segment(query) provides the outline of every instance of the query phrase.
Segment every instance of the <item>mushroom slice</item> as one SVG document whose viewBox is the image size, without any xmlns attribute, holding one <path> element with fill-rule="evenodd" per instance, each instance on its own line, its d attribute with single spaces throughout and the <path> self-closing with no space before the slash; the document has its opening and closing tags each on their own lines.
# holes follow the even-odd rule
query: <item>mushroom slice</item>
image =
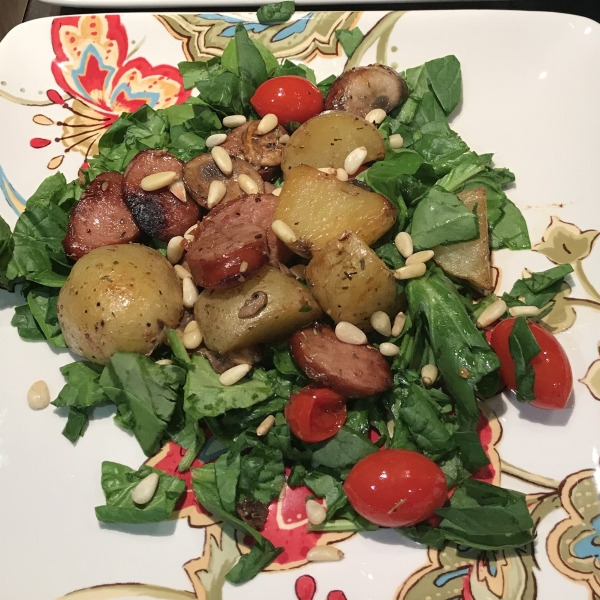
<svg viewBox="0 0 600 600">
<path fill-rule="evenodd" d="M 232 158 L 233 172 L 231 176 L 224 175 L 208 153 L 197 156 L 185 164 L 183 175 L 184 183 L 189 194 L 197 203 L 206 208 L 209 188 L 212 181 L 217 180 L 222 181 L 228 190 L 220 203 L 224 203 L 245 194 L 238 185 L 238 179 L 241 174 L 246 174 L 258 185 L 258 193 L 264 193 L 264 183 L 258 172 L 247 162 L 238 158 Z"/>
<path fill-rule="evenodd" d="M 376 64 L 365 67 L 356 67 L 342 74 L 333 84 L 327 96 L 325 103 L 325 110 L 343 110 L 364 118 L 373 109 L 382 108 L 387 114 L 398 105 L 406 101 L 409 93 L 407 84 L 394 69 L 380 64 Z"/>
</svg>

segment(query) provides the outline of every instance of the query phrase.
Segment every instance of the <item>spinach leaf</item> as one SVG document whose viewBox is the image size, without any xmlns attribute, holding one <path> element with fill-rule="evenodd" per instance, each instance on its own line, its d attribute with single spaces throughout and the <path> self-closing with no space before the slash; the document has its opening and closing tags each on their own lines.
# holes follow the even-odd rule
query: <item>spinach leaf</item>
<svg viewBox="0 0 600 600">
<path fill-rule="evenodd" d="M 223 57 L 214 57 L 206 61 L 186 61 L 178 63 L 178 68 L 183 79 L 183 83 L 186 90 L 196 87 L 199 82 L 211 79 L 215 74 L 222 72 L 221 62 Z"/>
<path fill-rule="evenodd" d="M 285 479 L 285 469 L 281 450 L 270 448 L 260 445 L 253 448 L 249 453 L 242 456 L 241 463 L 241 470 L 239 482 L 239 490 L 241 497 L 250 497 L 267 505 L 279 495 Z"/>
<path fill-rule="evenodd" d="M 239 75 L 242 82 L 246 82 L 255 89 L 262 83 L 267 80 L 268 76 L 265 62 L 261 55 L 260 51 L 249 37 L 247 31 L 241 23 L 237 24 L 234 36 Z M 250 97 L 241 101 L 249 102 Z"/>
<path fill-rule="evenodd" d="M 81 409 L 85 409 L 97 406 L 109 401 L 100 384 L 100 379 L 103 368 L 95 364 L 81 361 L 77 361 L 66 365 L 60 368 L 61 372 L 66 379 L 66 383 L 59 393 L 57 398 L 52 403 L 54 407 L 76 407 Z"/>
<path fill-rule="evenodd" d="M 241 456 L 239 453 L 233 454 L 228 452 L 218 457 L 215 463 L 215 479 L 220 499 L 224 509 L 229 513 L 235 513 L 238 484 L 241 471 Z"/>
<path fill-rule="evenodd" d="M 341 469 L 345 467 L 352 466 L 360 460 L 370 454 L 379 450 L 367 437 L 356 432 L 344 426 L 340 430 L 335 436 L 324 442 L 314 445 L 315 449 L 312 456 L 313 465 L 322 465 L 334 469 Z"/>
<path fill-rule="evenodd" d="M 15 307 L 15 313 L 11 320 L 11 326 L 16 327 L 20 337 L 25 340 L 32 341 L 39 341 L 46 340 L 46 337 L 39 326 L 30 309 L 29 305 L 26 304 Z"/>
<path fill-rule="evenodd" d="M 46 288 L 38 286 L 32 286 L 27 294 L 27 301 L 29 309 L 44 337 L 51 345 L 57 348 L 65 348 L 67 347 L 58 322 L 56 307 L 58 296 L 58 290 L 50 288 Z"/>
<path fill-rule="evenodd" d="M 317 497 L 324 498 L 327 506 L 327 511 L 329 516 L 334 515 L 340 507 L 344 505 L 348 502 L 347 497 L 343 488 L 342 483 L 329 474 L 314 471 L 306 476 L 304 483 Z"/>
<path fill-rule="evenodd" d="M 529 326 L 525 317 L 519 317 L 515 319 L 509 338 L 509 347 L 512 358 L 515 364 L 516 396 L 520 402 L 527 402 L 535 400 L 534 386 L 535 376 L 535 372 L 531 362 L 541 351 Z"/>
<path fill-rule="evenodd" d="M 318 89 L 320 90 L 324 98 L 327 96 L 332 86 L 336 79 L 337 79 L 335 75 L 331 75 L 323 80 L 317 84 Z"/>
<path fill-rule="evenodd" d="M 284 1 L 270 4 L 267 4 L 260 7 L 257 12 L 257 16 L 259 23 L 268 25 L 286 22 L 295 13 L 295 4 L 293 1 L 285 0 Z"/>
<path fill-rule="evenodd" d="M 84 434 L 89 420 L 88 414 L 86 410 L 71 406 L 69 412 L 66 425 L 63 429 L 62 434 L 64 436 L 73 444 Z"/>
<path fill-rule="evenodd" d="M 316 77 L 314 71 L 309 67 L 303 64 L 296 64 L 286 59 L 280 64 L 276 68 L 271 77 L 276 77 L 290 75 L 298 76 L 307 79 L 316 85 Z"/>
<path fill-rule="evenodd" d="M 564 278 L 573 271 L 573 266 L 566 264 L 562 265 L 558 265 L 542 272 L 532 273 L 530 278 L 517 280 L 508 294 L 504 294 L 503 297 L 509 307 L 523 305 L 523 304 L 542 308 L 551 301 L 559 293 L 564 282 Z M 518 299 L 523 297 L 523 303 Z"/>
<path fill-rule="evenodd" d="M 426 62 L 424 66 L 429 85 L 443 109 L 446 115 L 450 115 L 460 102 L 462 91 L 462 84 L 461 67 L 457 57 L 450 55 L 445 57 Z"/>
<path fill-rule="evenodd" d="M 342 29 L 335 30 L 335 34 L 343 49 L 348 58 L 351 58 L 354 53 L 364 38 L 364 35 L 358 27 L 356 27 L 351 30 Z"/>
<path fill-rule="evenodd" d="M 0 215 L 0 288 L 10 291 L 14 291 L 14 283 L 7 275 L 7 268 L 12 256 L 14 249 L 14 242 L 10 228 L 4 219 Z"/>
</svg>

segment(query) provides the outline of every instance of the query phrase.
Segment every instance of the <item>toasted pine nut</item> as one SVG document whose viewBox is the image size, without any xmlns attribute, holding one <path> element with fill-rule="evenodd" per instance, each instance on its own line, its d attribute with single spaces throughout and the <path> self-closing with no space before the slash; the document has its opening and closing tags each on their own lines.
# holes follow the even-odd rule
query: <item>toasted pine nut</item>
<svg viewBox="0 0 600 600">
<path fill-rule="evenodd" d="M 540 312 L 540 308 L 533 306 L 517 306 L 509 308 L 509 314 L 514 317 L 520 317 L 518 316 L 529 317 L 533 317 L 537 316 Z"/>
<path fill-rule="evenodd" d="M 180 178 L 169 185 L 169 191 L 175 196 L 182 202 L 187 202 L 187 196 L 184 183 Z"/>
<path fill-rule="evenodd" d="M 227 187 L 222 181 L 218 180 L 213 180 L 210 184 L 207 199 L 207 208 L 211 209 L 221 202 L 227 192 Z"/>
<path fill-rule="evenodd" d="M 292 244 L 296 242 L 297 238 L 291 227 L 284 222 L 280 220 L 273 221 L 271 226 L 273 231 L 280 240 L 287 244 Z"/>
<path fill-rule="evenodd" d="M 336 325 L 335 330 L 336 337 L 342 342 L 354 345 L 363 345 L 367 343 L 367 337 L 363 331 L 351 323 L 345 321 L 341 321 Z"/>
<path fill-rule="evenodd" d="M 430 386 L 434 383 L 437 378 L 438 374 L 438 369 L 435 365 L 431 364 L 425 364 L 421 370 L 421 379 L 425 386 Z"/>
<path fill-rule="evenodd" d="M 190 272 L 182 266 L 180 265 L 175 265 L 174 268 L 176 275 L 181 279 L 191 278 L 192 276 Z"/>
<path fill-rule="evenodd" d="M 507 306 L 504 300 L 498 299 L 484 310 L 478 318 L 476 322 L 477 327 L 482 329 L 490 325 L 499 319 L 507 311 Z"/>
<path fill-rule="evenodd" d="M 219 146 L 216 146 L 211 149 L 211 155 L 218 168 L 219 168 L 224 175 L 229 176 L 233 173 L 233 166 L 231 158 L 225 149 Z"/>
<path fill-rule="evenodd" d="M 246 174 L 240 174 L 237 181 L 238 185 L 243 192 L 247 194 L 257 194 L 259 190 L 258 186 L 252 178 Z"/>
<path fill-rule="evenodd" d="M 195 224 L 188 228 L 184 234 L 184 238 L 186 238 L 186 240 L 188 236 L 195 238 L 196 233 L 196 229 L 199 227 L 198 223 L 195 223 Z"/>
<path fill-rule="evenodd" d="M 157 360 L 155 364 L 161 366 L 165 366 L 172 365 L 173 363 L 173 361 L 169 359 L 160 359 L 162 360 Z"/>
<path fill-rule="evenodd" d="M 207 148 L 211 149 L 212 148 L 222 144 L 226 141 L 228 135 L 224 134 L 213 134 L 208 137 L 205 142 Z"/>
<path fill-rule="evenodd" d="M 153 472 L 140 481 L 132 491 L 131 496 L 134 503 L 138 505 L 144 505 L 151 501 L 155 494 L 159 483 L 159 476 L 157 473 Z"/>
<path fill-rule="evenodd" d="M 268 113 L 262 118 L 257 127 L 256 132 L 259 135 L 264 135 L 268 133 L 274 129 L 278 126 L 278 119 L 276 115 L 272 113 Z"/>
<path fill-rule="evenodd" d="M 399 149 L 403 147 L 404 142 L 403 137 L 399 134 L 393 134 L 389 136 L 389 144 L 391 149 Z"/>
<path fill-rule="evenodd" d="M 248 264 L 246 261 L 243 261 L 240 266 L 239 272 L 242 273 L 246 271 L 247 271 L 249 265 Z"/>
<path fill-rule="evenodd" d="M 184 248 L 182 243 L 185 239 L 181 236 L 175 236 L 169 240 L 167 247 L 167 258 L 171 264 L 175 264 L 179 262 L 182 257 L 184 252 Z"/>
<path fill-rule="evenodd" d="M 189 322 L 184 329 L 182 341 L 185 348 L 192 350 L 197 348 L 202 343 L 203 337 L 197 322 L 194 320 Z"/>
<path fill-rule="evenodd" d="M 102 184 L 101 189 L 104 193 L 108 188 L 109 186 L 109 182 L 107 181 L 105 181 Z"/>
<path fill-rule="evenodd" d="M 406 232 L 401 232 L 396 235 L 394 241 L 395 245 L 399 253 L 405 258 L 410 257 L 413 253 L 413 243 L 412 238 L 410 234 Z"/>
<path fill-rule="evenodd" d="M 269 415 L 263 420 L 256 430 L 256 434 L 260 437 L 266 435 L 271 429 L 275 423 L 275 418 L 273 415 Z"/>
<path fill-rule="evenodd" d="M 528 279 L 532 277 L 532 272 L 527 269 L 523 269 L 521 276 L 522 279 Z"/>
<path fill-rule="evenodd" d="M 310 549 L 305 559 L 310 562 L 328 562 L 339 561 L 344 557 L 344 553 L 336 547 L 329 545 L 319 545 Z"/>
<path fill-rule="evenodd" d="M 343 181 L 348 181 L 349 177 L 347 172 L 343 169 L 339 167 L 336 171 L 336 176 L 338 180 Z"/>
<path fill-rule="evenodd" d="M 398 355 L 400 350 L 398 346 L 392 343 L 386 342 L 380 344 L 379 349 L 380 353 L 384 356 L 392 357 Z"/>
<path fill-rule="evenodd" d="M 281 192 L 282 192 L 283 186 L 278 188 L 277 188 L 272 191 L 271 194 L 276 196 L 280 196 Z"/>
<path fill-rule="evenodd" d="M 396 270 L 394 274 L 395 278 L 399 280 L 402 280 L 420 277 L 425 274 L 426 270 L 426 263 L 416 263 L 411 265 L 402 267 Z"/>
<path fill-rule="evenodd" d="M 413 264 L 421 263 L 425 263 L 432 259 L 434 255 L 434 250 L 425 250 L 411 254 L 406 260 L 406 266 Z"/>
<path fill-rule="evenodd" d="M 358 170 L 365 160 L 368 153 L 366 147 L 362 146 L 351 151 L 347 156 L 344 163 L 344 168 L 348 175 L 354 175 Z"/>
<path fill-rule="evenodd" d="M 325 519 L 327 514 L 326 510 L 323 505 L 313 499 L 309 499 L 306 503 L 306 512 L 309 523 L 314 525 L 318 525 L 322 523 Z"/>
<path fill-rule="evenodd" d="M 290 137 L 288 134 L 283 134 L 285 135 L 280 136 L 279 140 L 278 140 L 280 144 L 285 145 L 289 143 Z"/>
<path fill-rule="evenodd" d="M 224 127 L 229 128 L 234 128 L 243 125 L 247 120 L 244 115 L 231 115 L 223 118 L 222 123 Z"/>
<path fill-rule="evenodd" d="M 50 395 L 48 387 L 45 381 L 41 380 L 32 384 L 27 394 L 27 401 L 30 408 L 34 410 L 41 410 L 46 408 L 50 403 Z"/>
<path fill-rule="evenodd" d="M 406 320 L 406 316 L 403 312 L 399 312 L 396 316 L 393 323 L 392 330 L 392 336 L 395 337 L 399 336 L 402 332 L 404 328 Z"/>
<path fill-rule="evenodd" d="M 389 316 L 385 312 L 381 311 L 377 311 L 371 315 L 370 319 L 370 323 L 374 330 L 384 336 L 389 337 L 391 334 L 391 321 Z"/>
<path fill-rule="evenodd" d="M 324 173 L 331 175 L 337 175 L 337 173 L 336 169 L 329 167 L 324 167 L 322 168 L 318 168 L 318 170 Z"/>
<path fill-rule="evenodd" d="M 233 367 L 222 373 L 219 377 L 219 382 L 224 386 L 229 386 L 233 385 L 245 377 L 249 373 L 253 366 L 249 364 L 240 364 Z"/>
<path fill-rule="evenodd" d="M 290 268 L 290 270 L 297 279 L 300 279 L 305 280 L 306 278 L 306 266 L 302 264 L 298 264 Z"/>
<path fill-rule="evenodd" d="M 387 115 L 386 111 L 380 108 L 375 108 L 368 113 L 365 117 L 366 120 L 373 124 L 378 125 L 383 122 Z"/>
<path fill-rule="evenodd" d="M 198 298 L 199 294 L 198 290 L 195 284 L 191 278 L 186 278 L 182 280 L 183 292 L 183 303 L 184 307 L 189 308 L 193 308 L 195 303 Z"/>
<path fill-rule="evenodd" d="M 155 191 L 171 185 L 177 177 L 177 174 L 173 171 L 166 171 L 164 172 L 154 173 L 143 178 L 140 184 L 141 189 L 148 192 Z"/>
</svg>

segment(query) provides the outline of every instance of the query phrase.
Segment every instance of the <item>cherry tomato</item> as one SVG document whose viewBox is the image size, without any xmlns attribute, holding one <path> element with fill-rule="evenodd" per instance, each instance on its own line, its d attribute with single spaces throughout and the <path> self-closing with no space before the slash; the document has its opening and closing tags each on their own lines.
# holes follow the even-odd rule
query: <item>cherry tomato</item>
<svg viewBox="0 0 600 600">
<path fill-rule="evenodd" d="M 435 510 L 443 506 L 446 501 L 448 493 L 446 479 L 438 465 L 423 455 L 413 451 L 396 449 L 386 449 L 372 454 L 358 462 L 351 470 L 344 484 L 344 489 L 353 508 L 363 517 L 376 524 L 386 527 L 396 527 L 411 526 L 431 517 Z"/>
<path fill-rule="evenodd" d="M 527 323 L 542 351 L 531 362 L 535 372 L 534 391 L 536 399 L 529 404 L 544 409 L 560 409 L 564 408 L 572 391 L 573 379 L 571 367 L 565 352 L 556 338 L 544 328 L 536 323 Z M 500 373 L 501 378 L 510 389 L 516 391 L 514 364 L 509 347 L 509 336 L 512 330 L 515 319 L 511 318 L 500 323 L 493 329 L 490 344 L 498 356 L 501 362 Z"/>
<path fill-rule="evenodd" d="M 314 385 L 309 385 L 291 395 L 290 399 L 284 410 L 285 417 L 293 434 L 302 441 L 311 443 L 320 442 L 332 437 L 339 431 L 346 421 L 347 415 L 345 400 L 343 396 L 332 390 Z"/>
<path fill-rule="evenodd" d="M 267 80 L 259 86 L 250 101 L 257 112 L 261 117 L 269 113 L 275 114 L 278 118 L 279 124 L 283 126 L 289 121 L 302 123 L 323 111 L 323 98 L 319 89 L 308 80 L 298 76 L 286 75 Z"/>
</svg>

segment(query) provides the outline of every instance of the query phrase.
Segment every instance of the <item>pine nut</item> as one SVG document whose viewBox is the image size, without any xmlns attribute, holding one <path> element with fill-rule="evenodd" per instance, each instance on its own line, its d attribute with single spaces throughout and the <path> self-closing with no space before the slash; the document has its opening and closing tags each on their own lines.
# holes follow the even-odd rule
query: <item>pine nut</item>
<svg viewBox="0 0 600 600">
<path fill-rule="evenodd" d="M 203 337 L 197 322 L 194 320 L 187 324 L 184 330 L 183 335 L 182 341 L 185 348 L 191 350 L 196 349 L 203 342 Z"/>
<path fill-rule="evenodd" d="M 326 518 L 327 513 L 325 508 L 318 502 L 313 499 L 309 499 L 306 503 L 306 512 L 309 523 L 316 525 L 323 523 Z"/>
<path fill-rule="evenodd" d="M 157 360 L 155 364 L 161 366 L 165 366 L 172 365 L 173 363 L 173 361 L 169 359 L 160 359 L 162 360 Z"/>
<path fill-rule="evenodd" d="M 206 147 L 210 149 L 214 147 L 218 146 L 224 143 L 227 138 L 226 134 L 220 133 L 222 134 L 215 134 L 211 135 L 206 139 L 205 143 Z"/>
<path fill-rule="evenodd" d="M 402 280 L 420 277 L 425 274 L 426 270 L 426 263 L 416 263 L 411 265 L 402 267 L 396 270 L 394 274 L 395 278 L 399 280 Z"/>
<path fill-rule="evenodd" d="M 179 179 L 171 183 L 169 187 L 169 191 L 182 202 L 187 202 L 187 196 L 184 183 Z"/>
<path fill-rule="evenodd" d="M 182 266 L 177 264 L 174 267 L 174 269 L 176 274 L 181 280 L 192 277 L 191 273 L 186 269 Z"/>
<path fill-rule="evenodd" d="M 509 314 L 514 317 L 520 317 L 518 316 L 529 317 L 533 317 L 537 316 L 540 312 L 540 308 L 533 306 L 516 306 L 509 309 Z"/>
<path fill-rule="evenodd" d="M 287 145 L 289 143 L 290 137 L 288 134 L 284 134 L 278 139 L 279 143 L 283 145 Z"/>
<path fill-rule="evenodd" d="M 339 167 L 336 171 L 336 176 L 338 180 L 343 181 L 348 181 L 349 177 L 347 172 L 343 169 Z"/>
<path fill-rule="evenodd" d="M 143 178 L 140 184 L 141 189 L 148 192 L 155 191 L 171 185 L 177 177 L 177 174 L 173 171 L 166 171 L 164 172 L 154 173 Z"/>
<path fill-rule="evenodd" d="M 270 415 L 265 418 L 257 428 L 256 433 L 258 437 L 265 436 L 271 429 L 275 423 L 275 417 L 272 415 Z"/>
<path fill-rule="evenodd" d="M 216 146 L 211 149 L 211 155 L 218 168 L 219 168 L 224 175 L 229 176 L 233 173 L 233 166 L 231 158 L 225 149 L 219 146 Z"/>
<path fill-rule="evenodd" d="M 319 171 L 325 173 L 329 175 L 337 175 L 337 173 L 336 169 L 329 167 L 325 167 L 323 168 L 318 168 Z"/>
<path fill-rule="evenodd" d="M 242 125 L 248 121 L 244 115 L 231 115 L 223 118 L 222 123 L 224 127 L 229 128 L 234 128 Z"/>
<path fill-rule="evenodd" d="M 276 115 L 272 113 L 269 113 L 262 118 L 257 127 L 256 132 L 259 135 L 264 135 L 268 133 L 274 129 L 278 126 L 278 119 Z"/>
<path fill-rule="evenodd" d="M 252 368 L 252 365 L 246 364 L 240 364 L 233 367 L 222 373 L 219 377 L 220 383 L 224 386 L 229 386 L 233 385 L 245 377 L 249 373 Z"/>
<path fill-rule="evenodd" d="M 247 194 L 257 194 L 259 190 L 258 186 L 252 178 L 246 174 L 240 174 L 237 181 L 238 185 L 243 192 Z"/>
<path fill-rule="evenodd" d="M 306 266 L 302 264 L 298 264 L 290 268 L 290 270 L 294 276 L 298 279 L 306 280 Z"/>
<path fill-rule="evenodd" d="M 197 227 L 198 229 L 198 223 L 197 223 L 188 228 L 184 234 L 184 238 L 189 241 L 192 242 L 195 240 L 196 232 Z"/>
<path fill-rule="evenodd" d="M 242 273 L 246 271 L 247 271 L 249 265 L 248 264 L 246 261 L 243 261 L 240 266 L 239 272 Z"/>
<path fill-rule="evenodd" d="M 219 180 L 214 180 L 210 183 L 207 199 L 207 208 L 211 209 L 221 202 L 227 192 L 227 188 L 223 182 Z"/>
<path fill-rule="evenodd" d="M 527 269 L 523 269 L 521 276 L 522 279 L 528 279 L 532 277 L 532 272 Z"/>
<path fill-rule="evenodd" d="M 182 243 L 185 239 L 181 236 L 175 236 L 169 240 L 167 247 L 167 258 L 171 264 L 175 264 L 179 262 L 182 257 L 184 252 L 184 248 Z"/>
<path fill-rule="evenodd" d="M 140 481 L 132 491 L 131 496 L 134 503 L 138 505 L 144 505 L 151 501 L 155 494 L 159 483 L 159 476 L 157 473 L 153 472 Z"/>
<path fill-rule="evenodd" d="M 403 147 L 404 142 L 403 137 L 399 134 L 393 134 L 389 136 L 389 144 L 391 149 L 399 149 Z"/>
<path fill-rule="evenodd" d="M 47 408 L 50 403 L 50 393 L 47 385 L 45 381 L 41 380 L 32 384 L 27 394 L 27 401 L 30 408 L 34 410 L 41 410 Z"/>
<path fill-rule="evenodd" d="M 102 183 L 101 190 L 104 192 L 108 189 L 109 185 L 108 181 L 105 181 Z"/>
<path fill-rule="evenodd" d="M 182 280 L 183 292 L 183 303 L 184 307 L 189 308 L 193 308 L 195 303 L 198 298 L 199 294 L 198 290 L 195 284 L 191 278 L 186 278 Z"/>
<path fill-rule="evenodd" d="M 380 344 L 379 349 L 380 353 L 384 356 L 391 357 L 395 356 L 399 354 L 400 350 L 398 346 L 392 343 L 386 342 Z"/>
<path fill-rule="evenodd" d="M 396 235 L 394 241 L 395 245 L 399 253 L 405 258 L 410 257 L 413 253 L 413 243 L 412 238 L 410 234 L 406 232 L 401 232 Z"/>
<path fill-rule="evenodd" d="M 394 320 L 392 328 L 392 333 L 391 331 L 393 337 L 398 337 L 402 332 L 404 328 L 406 320 L 406 316 L 403 312 L 399 312 L 396 316 Z"/>
<path fill-rule="evenodd" d="M 389 337 L 391 334 L 391 321 L 389 316 L 385 312 L 381 311 L 377 311 L 371 315 L 370 319 L 370 323 L 374 330 L 384 336 Z"/>
<path fill-rule="evenodd" d="M 477 327 L 482 329 L 490 325 L 499 319 L 507 311 L 507 306 L 504 300 L 498 299 L 484 310 L 478 318 L 476 322 Z"/>
<path fill-rule="evenodd" d="M 275 189 L 270 193 L 273 195 L 277 196 L 277 198 L 281 194 L 283 187 L 280 187 Z"/>
<path fill-rule="evenodd" d="M 431 364 L 427 364 L 422 367 L 421 372 L 421 379 L 425 386 L 430 386 L 434 383 L 437 378 L 438 374 L 438 369 L 435 365 Z"/>
<path fill-rule="evenodd" d="M 365 160 L 368 153 L 366 147 L 362 146 L 355 149 L 348 154 L 345 160 L 344 165 L 344 170 L 350 175 L 354 175 L 358 170 Z"/>
<path fill-rule="evenodd" d="M 406 264 L 407 266 L 412 264 L 425 263 L 432 259 L 434 255 L 434 250 L 426 250 L 418 252 L 411 254 L 406 260 Z"/>
<path fill-rule="evenodd" d="M 313 547 L 307 554 L 306 560 L 310 562 L 328 562 L 339 561 L 344 557 L 344 553 L 336 547 L 329 545 L 321 545 Z"/>
<path fill-rule="evenodd" d="M 286 244 L 292 244 L 296 242 L 297 238 L 291 227 L 284 222 L 280 220 L 276 220 L 272 222 L 271 227 L 275 234 L 280 240 Z"/>
<path fill-rule="evenodd" d="M 367 343 L 367 337 L 364 332 L 354 325 L 345 321 L 341 321 L 336 325 L 335 330 L 336 337 L 341 341 L 348 344 L 357 345 L 363 345 Z"/>
<path fill-rule="evenodd" d="M 382 123 L 386 119 L 387 114 L 384 109 L 379 108 L 375 108 L 368 113 L 365 117 L 366 120 L 373 124 L 378 125 Z"/>
</svg>

